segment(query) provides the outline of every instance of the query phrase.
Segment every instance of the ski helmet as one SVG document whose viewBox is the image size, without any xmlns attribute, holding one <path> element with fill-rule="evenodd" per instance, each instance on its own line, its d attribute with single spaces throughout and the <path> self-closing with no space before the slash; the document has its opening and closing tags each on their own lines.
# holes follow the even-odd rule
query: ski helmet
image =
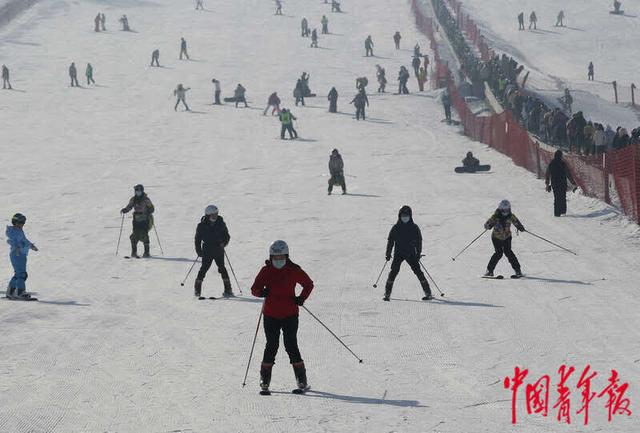
<svg viewBox="0 0 640 433">
<path fill-rule="evenodd" d="M 11 222 L 13 223 L 11 224 L 18 224 L 16 223 L 23 224 L 26 222 L 26 218 L 23 214 L 19 213 L 16 213 L 12 218 Z"/>
<path fill-rule="evenodd" d="M 287 255 L 289 254 L 289 250 L 288 246 L 286 242 L 282 240 L 276 240 L 270 245 L 269 250 L 269 254 L 270 256 L 279 255 Z"/>
<path fill-rule="evenodd" d="M 505 199 L 506 200 L 502 200 L 499 205 L 498 208 L 500 211 L 509 211 L 511 210 L 511 206 L 509 201 Z"/>
<path fill-rule="evenodd" d="M 134 186 L 134 191 L 139 191 L 144 192 L 144 188 L 142 184 L 138 184 Z"/>
<path fill-rule="evenodd" d="M 216 214 L 218 214 L 218 208 L 214 205 L 210 205 L 206 207 L 205 211 L 205 215 L 208 216 Z"/>
<path fill-rule="evenodd" d="M 466 157 L 473 157 L 473 155 L 471 151 L 469 151 L 468 153 L 467 151 Z"/>
</svg>

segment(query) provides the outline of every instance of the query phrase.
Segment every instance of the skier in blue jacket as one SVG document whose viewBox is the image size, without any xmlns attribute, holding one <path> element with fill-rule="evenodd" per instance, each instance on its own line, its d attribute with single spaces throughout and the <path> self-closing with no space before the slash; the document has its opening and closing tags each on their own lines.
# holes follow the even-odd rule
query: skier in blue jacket
<svg viewBox="0 0 640 433">
<path fill-rule="evenodd" d="M 25 282 L 28 276 L 26 271 L 27 261 L 27 257 L 30 250 L 38 251 L 37 247 L 29 241 L 24 233 L 23 228 L 27 218 L 23 215 L 17 212 L 12 218 L 12 225 L 6 228 L 7 243 L 10 245 L 10 260 L 14 270 L 14 275 L 8 285 L 6 293 L 7 298 L 19 300 L 27 300 L 31 297 L 26 292 L 26 287 Z"/>
</svg>

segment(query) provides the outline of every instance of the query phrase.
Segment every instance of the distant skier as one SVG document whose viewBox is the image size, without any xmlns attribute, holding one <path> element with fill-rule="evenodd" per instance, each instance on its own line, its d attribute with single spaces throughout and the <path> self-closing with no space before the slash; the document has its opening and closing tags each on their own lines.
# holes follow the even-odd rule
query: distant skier
<svg viewBox="0 0 640 433">
<path fill-rule="evenodd" d="M 361 89 L 358 93 L 353 99 L 350 103 L 353 103 L 356 109 L 356 120 L 360 120 L 360 116 L 365 121 L 365 105 L 368 106 L 369 104 L 367 96 L 365 90 Z"/>
<path fill-rule="evenodd" d="M 525 228 L 518 219 L 511 211 L 511 206 L 508 200 L 502 200 L 493 215 L 487 221 L 484 226 L 485 230 L 493 229 L 492 236 L 492 241 L 495 251 L 488 264 L 485 277 L 493 277 L 495 268 L 502 256 L 506 255 L 508 260 L 515 272 L 514 277 L 522 277 L 521 267 L 511 247 L 512 237 L 510 227 L 512 223 L 517 230 L 525 232 Z"/>
<path fill-rule="evenodd" d="M 621 9 L 620 11 L 621 6 L 621 2 L 617 0 L 614 0 L 613 3 L 614 10 L 613 13 L 616 14 L 622 14 Z"/>
<path fill-rule="evenodd" d="M 215 79 L 212 79 L 212 83 L 214 84 L 214 100 L 213 105 L 221 105 L 220 97 L 221 93 L 221 89 L 219 80 Z"/>
<path fill-rule="evenodd" d="M 445 118 L 448 123 L 450 123 L 452 118 L 451 115 L 451 97 L 449 92 L 446 88 L 442 93 L 441 98 L 441 102 L 442 102 L 445 114 Z"/>
<path fill-rule="evenodd" d="M 160 67 L 159 63 L 159 59 L 160 53 L 159 49 L 155 49 L 152 53 L 151 64 L 149 65 L 153 67 L 155 63 L 155 66 Z"/>
<path fill-rule="evenodd" d="M 594 66 L 592 62 L 590 62 L 588 66 L 588 80 L 593 81 L 594 79 Z"/>
<path fill-rule="evenodd" d="M 2 75 L 3 89 L 5 89 L 8 87 L 9 90 L 13 89 L 10 83 L 10 72 L 7 66 L 3 64 L 2 67 Z"/>
<path fill-rule="evenodd" d="M 564 11 L 562 10 L 560 10 L 557 16 L 557 20 L 555 25 L 556 27 L 558 26 L 563 27 L 563 20 L 565 17 Z"/>
<path fill-rule="evenodd" d="M 328 26 L 328 19 L 324 14 L 321 19 L 322 30 L 322 34 L 327 34 L 329 33 Z"/>
<path fill-rule="evenodd" d="M 524 19 L 524 12 L 522 12 L 518 15 L 517 19 L 518 17 L 519 30 L 525 30 Z"/>
<path fill-rule="evenodd" d="M 278 97 L 277 92 L 273 92 L 269 97 L 268 100 L 267 105 L 262 115 L 266 115 L 270 107 L 274 107 L 273 108 L 271 115 L 277 114 L 281 111 L 280 110 L 279 106 L 281 102 L 280 98 Z"/>
<path fill-rule="evenodd" d="M 257 297 L 265 298 L 263 305 L 263 324 L 266 337 L 266 343 L 260 370 L 260 378 L 261 394 L 269 394 L 272 371 L 278 349 L 280 337 L 280 331 L 282 330 L 284 345 L 294 372 L 298 388 L 304 391 L 308 386 L 305 365 L 298 347 L 297 338 L 299 306 L 303 305 L 312 292 L 314 286 L 313 282 L 302 268 L 290 260 L 288 246 L 285 241 L 277 240 L 270 245 L 269 252 L 269 258 L 256 277 L 251 289 L 252 294 Z M 298 284 L 302 286 L 301 294 L 296 296 L 296 288 Z"/>
<path fill-rule="evenodd" d="M 537 29 L 537 17 L 535 13 L 535 11 L 532 11 L 529 17 L 529 30 L 533 26 L 534 29 Z"/>
<path fill-rule="evenodd" d="M 289 139 L 293 139 L 298 138 L 297 132 L 293 126 L 293 120 L 298 120 L 288 109 L 284 108 L 279 113 L 278 117 L 281 123 L 281 132 L 280 137 L 283 141 L 285 138 L 285 132 L 289 132 Z"/>
<path fill-rule="evenodd" d="M 331 3 L 331 11 L 334 12 L 342 12 L 341 9 L 340 3 L 336 0 L 332 0 Z"/>
<path fill-rule="evenodd" d="M 236 107 L 237 108 L 240 102 L 244 103 L 245 108 L 248 107 L 245 94 L 246 94 L 246 89 L 239 83 L 234 91 L 235 108 Z"/>
<path fill-rule="evenodd" d="M 356 86 L 355 86 L 358 91 L 362 90 L 366 90 L 366 86 L 368 85 L 368 79 L 365 77 L 359 77 L 357 78 L 356 79 Z"/>
<path fill-rule="evenodd" d="M 400 48 L 401 35 L 399 31 L 396 31 L 394 35 L 393 34 L 393 38 L 395 45 L 396 50 L 399 50 Z"/>
<path fill-rule="evenodd" d="M 106 31 L 106 27 L 105 26 L 106 22 L 106 18 L 104 13 L 101 13 L 100 16 L 101 29 L 102 31 Z"/>
<path fill-rule="evenodd" d="M 189 60 L 189 56 L 187 52 L 187 43 L 183 36 L 182 38 L 181 36 L 180 50 L 180 54 L 179 57 L 181 61 L 183 59 L 183 55 L 185 56 L 187 60 Z"/>
<path fill-rule="evenodd" d="M 275 0 L 276 8 L 275 16 L 276 15 L 282 15 L 282 5 L 281 0 Z"/>
<path fill-rule="evenodd" d="M 563 101 L 566 110 L 570 113 L 572 113 L 572 108 L 573 98 L 568 88 L 565 88 L 564 96 Z"/>
<path fill-rule="evenodd" d="M 80 86 L 77 79 L 77 70 L 74 62 L 73 61 L 69 67 L 69 74 L 71 81 L 71 87 L 80 87 Z"/>
<path fill-rule="evenodd" d="M 8 284 L 6 292 L 6 297 L 14 300 L 27 300 L 31 299 L 31 295 L 26 292 L 26 281 L 28 277 L 27 268 L 27 259 L 29 250 L 38 251 L 38 248 L 28 240 L 23 230 L 27 218 L 22 213 L 17 213 L 12 217 L 11 226 L 7 226 L 6 230 L 7 242 L 10 247 L 10 261 L 14 271 L 14 274 Z"/>
<path fill-rule="evenodd" d="M 195 10 L 204 10 L 203 1 L 204 0 L 196 0 L 196 3 Z"/>
<path fill-rule="evenodd" d="M 304 16 L 302 20 L 301 23 L 301 36 L 304 37 L 308 37 L 310 33 L 310 31 L 308 25 L 308 20 Z"/>
<path fill-rule="evenodd" d="M 119 20 L 121 23 L 123 27 L 123 31 L 130 31 L 130 29 L 127 16 L 125 15 L 123 15 Z"/>
<path fill-rule="evenodd" d="M 337 107 L 338 93 L 335 87 L 332 87 L 327 97 L 329 101 L 329 112 L 332 113 L 336 113 L 337 111 Z"/>
<path fill-rule="evenodd" d="M 470 169 L 476 169 L 480 164 L 480 163 L 479 159 L 475 158 L 470 150 L 469 152 L 467 152 L 466 156 L 462 161 L 463 167 Z"/>
<path fill-rule="evenodd" d="M 546 190 L 550 193 L 553 189 L 554 199 L 554 216 L 559 217 L 567 212 L 566 194 L 569 181 L 570 182 L 575 185 L 575 182 L 566 164 L 562 159 L 563 155 L 562 150 L 557 150 L 554 155 L 554 159 L 549 164 L 546 170 L 545 177 Z"/>
<path fill-rule="evenodd" d="M 305 94 L 304 87 L 302 79 L 298 79 L 296 85 L 294 89 L 293 95 L 295 98 L 295 104 L 297 107 L 299 103 L 302 103 L 303 107 L 305 105 L 304 98 Z"/>
<path fill-rule="evenodd" d="M 311 39 L 312 41 L 310 47 L 317 48 L 318 48 L 318 40 L 317 29 L 314 28 L 312 32 L 311 33 Z"/>
<path fill-rule="evenodd" d="M 424 84 L 426 83 L 427 79 L 427 75 L 424 67 L 420 67 L 419 70 L 417 78 L 418 83 L 420 91 L 424 91 Z"/>
<path fill-rule="evenodd" d="M 331 156 L 330 154 L 329 164 L 330 178 L 328 182 L 328 195 L 331 195 L 332 191 L 334 185 L 339 185 L 342 189 L 342 194 L 345 195 L 346 193 L 346 186 L 344 174 L 344 163 L 342 157 L 339 153 L 337 149 L 333 149 Z"/>
<path fill-rule="evenodd" d="M 99 12 L 94 19 L 94 25 L 95 23 L 94 31 L 96 32 L 100 32 L 100 29 L 101 15 Z"/>
<path fill-rule="evenodd" d="M 420 45 L 417 42 L 415 46 L 414 45 L 413 57 L 420 57 L 422 56 L 421 51 Z"/>
<path fill-rule="evenodd" d="M 419 69 L 421 65 L 421 62 L 420 57 L 416 56 L 415 55 L 412 59 L 412 63 L 411 63 L 414 70 L 414 74 L 417 79 L 419 73 Z"/>
<path fill-rule="evenodd" d="M 379 65 L 376 65 L 376 76 L 379 86 L 377 92 L 380 93 L 385 93 L 385 89 L 387 82 L 385 69 Z"/>
<path fill-rule="evenodd" d="M 186 111 L 190 111 L 190 110 L 186 102 L 186 92 L 191 89 L 189 88 L 184 88 L 182 84 L 178 84 L 176 88 L 173 93 L 177 98 L 177 99 L 176 103 L 174 107 L 174 111 L 177 111 L 178 105 L 182 102 L 186 109 Z"/>
<path fill-rule="evenodd" d="M 94 84 L 95 84 L 95 82 L 93 78 L 93 68 L 91 64 L 89 63 L 87 63 L 86 71 L 85 73 L 87 80 L 87 85 Z"/>
<path fill-rule="evenodd" d="M 197 255 L 202 258 L 202 263 L 194 284 L 194 294 L 197 298 L 201 296 L 202 283 L 213 262 L 215 262 L 222 279 L 224 288 L 223 297 L 229 297 L 233 296 L 232 289 L 228 273 L 225 266 L 225 249 L 231 239 L 226 225 L 222 216 L 220 216 L 218 208 L 214 205 L 208 205 L 205 210 L 205 214 L 201 219 L 196 229 L 195 240 L 195 247 Z"/>
<path fill-rule="evenodd" d="M 414 273 L 418 278 L 425 295 L 422 299 L 427 300 L 433 299 L 430 288 L 427 280 L 420 267 L 420 261 L 422 249 L 422 237 L 420 229 L 414 222 L 412 218 L 412 211 L 410 207 L 406 205 L 399 210 L 397 223 L 390 229 L 386 250 L 386 260 L 390 262 L 392 250 L 394 253 L 390 271 L 385 286 L 384 301 L 389 301 L 395 279 L 399 272 L 401 264 L 405 261 L 408 263 Z"/>
<path fill-rule="evenodd" d="M 155 209 L 149 197 L 145 194 L 143 185 L 139 184 L 134 187 L 134 195 L 130 200 L 127 206 L 120 210 L 124 215 L 133 209 L 133 229 L 130 238 L 132 250 L 131 255 L 132 258 L 140 258 L 137 254 L 137 243 L 142 242 L 144 246 L 144 250 L 143 257 L 147 258 L 150 257 L 150 242 L 148 234 L 153 227 L 153 214 Z"/>
<path fill-rule="evenodd" d="M 424 55 L 423 58 L 423 66 L 426 72 L 428 73 L 429 59 L 428 55 Z"/>
<path fill-rule="evenodd" d="M 407 87 L 407 83 L 410 77 L 410 75 L 407 69 L 403 66 L 401 66 L 400 69 L 398 77 L 399 85 L 398 95 L 399 94 L 409 94 L 408 88 Z"/>
<path fill-rule="evenodd" d="M 365 50 L 365 57 L 374 56 L 373 51 L 374 44 L 373 43 L 371 35 L 368 35 L 364 42 Z"/>
</svg>

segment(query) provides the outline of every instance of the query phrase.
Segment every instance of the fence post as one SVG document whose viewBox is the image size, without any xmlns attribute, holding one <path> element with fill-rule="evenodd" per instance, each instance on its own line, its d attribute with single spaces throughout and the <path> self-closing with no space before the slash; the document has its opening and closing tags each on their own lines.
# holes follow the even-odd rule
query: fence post
<svg viewBox="0 0 640 433">
<path fill-rule="evenodd" d="M 636 87 L 635 84 L 632 83 L 631 86 L 631 93 L 632 105 L 635 106 L 635 91 Z"/>
<path fill-rule="evenodd" d="M 611 204 L 610 198 L 609 183 L 609 161 L 607 157 L 608 155 L 608 151 L 604 153 L 603 154 L 603 174 L 604 180 L 603 178 L 604 184 L 604 199 L 607 204 Z"/>
<path fill-rule="evenodd" d="M 617 85 L 617 81 L 613 81 L 612 84 L 614 89 L 615 103 L 618 104 L 618 98 Z"/>
<path fill-rule="evenodd" d="M 539 153 L 540 146 L 538 141 L 535 141 L 536 149 L 537 170 L 537 178 L 540 179 L 541 179 L 541 170 L 540 155 L 540 151 Z"/>
</svg>

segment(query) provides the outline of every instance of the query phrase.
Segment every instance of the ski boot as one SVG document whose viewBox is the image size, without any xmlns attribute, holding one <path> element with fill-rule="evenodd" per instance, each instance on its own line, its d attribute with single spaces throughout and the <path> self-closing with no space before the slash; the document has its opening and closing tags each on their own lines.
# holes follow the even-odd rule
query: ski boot
<svg viewBox="0 0 640 433">
<path fill-rule="evenodd" d="M 198 279 L 195 280 L 194 289 L 194 295 L 199 298 L 201 296 L 202 280 Z"/>
<path fill-rule="evenodd" d="M 425 294 L 425 296 L 421 299 L 424 301 L 428 300 L 432 300 L 433 298 L 428 281 L 426 279 L 421 281 L 420 282 L 420 283 L 422 287 Z"/>
<path fill-rule="evenodd" d="M 231 297 L 235 297 L 234 296 L 229 278 L 225 279 L 223 277 L 223 282 L 224 288 L 223 297 L 227 298 Z"/>
<path fill-rule="evenodd" d="M 392 290 L 394 282 L 393 280 L 388 279 L 385 286 L 385 291 L 383 299 L 385 301 L 390 301 L 390 297 Z"/>
<path fill-rule="evenodd" d="M 494 272 L 490 270 L 487 270 L 485 274 L 483 275 L 486 277 L 492 277 L 494 276 Z"/>
<path fill-rule="evenodd" d="M 260 374 L 260 386 L 261 388 L 260 395 L 271 395 L 269 389 L 271 378 L 273 363 L 264 363 L 264 361 L 261 365 Z"/>
<path fill-rule="evenodd" d="M 306 373 L 306 369 L 303 361 L 299 361 L 301 362 L 293 363 L 292 365 L 296 379 L 299 392 L 303 392 L 307 390 L 308 386 Z"/>
<path fill-rule="evenodd" d="M 7 285 L 6 296 L 8 299 L 12 299 L 14 298 L 14 294 L 16 289 L 12 287 L 8 286 Z"/>
<path fill-rule="evenodd" d="M 144 249 L 143 258 L 147 258 L 151 257 L 150 254 L 150 244 L 148 243 L 144 243 Z"/>
<path fill-rule="evenodd" d="M 137 254 L 137 241 L 131 240 L 131 258 L 139 258 L 139 256 Z"/>
<path fill-rule="evenodd" d="M 514 278 L 519 278 L 523 277 L 523 275 L 520 269 L 516 269 L 518 270 L 515 270 L 515 274 L 511 277 Z"/>
<path fill-rule="evenodd" d="M 12 298 L 14 300 L 18 300 L 27 301 L 31 299 L 31 295 L 25 291 L 27 290 L 25 289 L 16 289 Z"/>
</svg>

